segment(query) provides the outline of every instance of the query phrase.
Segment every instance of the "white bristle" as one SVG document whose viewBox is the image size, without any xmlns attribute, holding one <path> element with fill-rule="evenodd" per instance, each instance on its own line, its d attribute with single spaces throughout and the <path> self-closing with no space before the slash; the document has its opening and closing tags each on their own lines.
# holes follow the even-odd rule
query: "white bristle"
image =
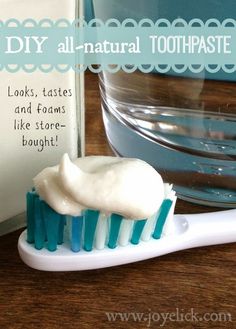
<svg viewBox="0 0 236 329">
<path fill-rule="evenodd" d="M 118 244 L 121 246 L 127 246 L 128 244 L 133 230 L 134 220 L 127 219 L 123 219 L 123 221 L 122 221 L 119 235 Z"/>
<path fill-rule="evenodd" d="M 174 191 L 172 191 L 173 185 L 171 184 L 165 183 L 164 186 L 164 190 L 165 198 L 168 198 L 170 193 Z"/>
<path fill-rule="evenodd" d="M 71 241 L 71 236 L 72 224 L 72 220 L 71 216 L 66 216 L 66 224 L 64 228 L 64 240 L 67 241 Z"/>
<path fill-rule="evenodd" d="M 106 215 L 102 213 L 100 213 L 97 224 L 95 235 L 94 247 L 99 250 L 101 250 L 105 247 L 107 235 L 108 229 L 108 220 Z"/>
<path fill-rule="evenodd" d="M 149 241 L 154 230 L 154 227 L 156 222 L 156 218 L 159 212 L 159 210 L 157 214 L 156 212 L 153 216 L 148 219 L 146 223 L 141 236 L 141 240 L 145 241 Z"/>
</svg>

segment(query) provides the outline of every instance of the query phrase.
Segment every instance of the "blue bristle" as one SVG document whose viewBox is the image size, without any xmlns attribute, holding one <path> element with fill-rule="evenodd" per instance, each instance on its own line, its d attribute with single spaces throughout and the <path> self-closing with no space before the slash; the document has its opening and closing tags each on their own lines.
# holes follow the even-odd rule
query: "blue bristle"
<svg viewBox="0 0 236 329">
<path fill-rule="evenodd" d="M 57 248 L 58 239 L 59 235 L 59 228 L 61 219 L 61 215 L 54 211 L 48 204 L 43 201 L 41 201 L 43 212 L 44 219 L 45 223 L 47 242 L 47 249 L 50 251 L 55 251 Z"/>
<path fill-rule="evenodd" d="M 147 221 L 146 219 L 144 220 L 139 220 L 135 222 L 137 223 L 135 223 L 131 239 L 131 243 L 134 244 L 138 244 L 140 240 L 140 238 L 144 228 Z"/>
<path fill-rule="evenodd" d="M 27 242 L 30 243 L 34 243 L 35 225 L 35 211 L 34 206 L 35 198 L 37 197 L 35 193 L 31 192 L 28 192 L 26 196 L 27 208 Z"/>
<path fill-rule="evenodd" d="M 114 249 L 117 245 L 117 241 L 119 234 L 120 228 L 123 218 L 121 215 L 113 214 L 111 216 L 110 232 L 109 235 L 108 246 L 109 248 Z"/>
<path fill-rule="evenodd" d="M 34 200 L 34 214 L 35 224 L 34 222 L 35 227 L 34 238 L 35 248 L 41 250 L 44 246 L 46 236 L 45 232 L 45 228 L 42 211 L 41 204 L 41 200 L 37 196 Z"/>
<path fill-rule="evenodd" d="M 60 219 L 58 233 L 58 243 L 59 245 L 63 244 L 64 238 L 64 231 L 66 220 L 66 216 L 62 215 L 61 214 Z"/>
<path fill-rule="evenodd" d="M 160 208 L 160 211 L 158 216 L 157 217 L 156 223 L 153 235 L 154 240 L 155 239 L 160 239 L 163 231 L 164 225 L 165 223 L 170 210 L 173 202 L 169 199 L 165 199 L 162 204 Z"/>
<path fill-rule="evenodd" d="M 78 216 L 80 217 L 72 217 L 72 221 L 71 236 L 71 250 L 74 252 L 79 252 L 81 248 L 82 233 L 83 223 L 83 216 Z"/>
<path fill-rule="evenodd" d="M 87 210 L 85 213 L 85 221 L 84 240 L 84 249 L 87 251 L 91 251 L 93 248 L 94 235 L 95 235 L 96 228 L 99 215 L 99 211 L 91 210 Z"/>
</svg>

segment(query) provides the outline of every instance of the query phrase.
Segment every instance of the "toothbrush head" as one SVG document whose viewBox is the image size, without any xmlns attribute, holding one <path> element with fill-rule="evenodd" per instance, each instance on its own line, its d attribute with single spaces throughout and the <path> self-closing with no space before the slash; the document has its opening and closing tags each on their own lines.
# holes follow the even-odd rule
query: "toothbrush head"
<svg viewBox="0 0 236 329">
<path fill-rule="evenodd" d="M 168 235 L 173 223 L 173 217 L 176 200 L 176 196 L 170 185 L 165 184 L 165 189 L 166 197 L 158 211 L 150 218 L 141 220 L 127 219 L 118 214 L 112 214 L 108 216 L 95 210 L 88 209 L 80 216 L 75 217 L 62 215 L 58 214 L 33 191 L 27 193 L 27 230 L 20 236 L 18 246 L 21 257 L 27 265 L 37 269 L 53 271 L 80 270 L 91 269 L 122 264 L 126 261 L 126 257 L 130 252 L 137 260 L 154 245 Z M 116 260 L 114 263 L 113 256 Z"/>
<path fill-rule="evenodd" d="M 160 239 L 166 226 L 173 215 L 176 198 L 175 193 L 167 183 L 165 186 L 166 196 L 157 212 L 151 218 L 138 220 L 125 218 L 121 215 L 115 214 L 106 215 L 96 210 L 88 209 L 82 212 L 81 216 L 74 217 L 59 214 L 54 210 L 33 191 L 27 193 L 27 242 L 33 245 L 38 250 L 45 248 L 53 252 L 65 241 L 69 244 L 72 252 L 78 252 L 82 249 L 89 251 L 96 249 L 100 250 L 106 247 L 113 249 L 119 245 L 124 247 L 129 243 L 136 245 L 142 240 L 147 241 L 152 238 L 156 239 Z"/>
<path fill-rule="evenodd" d="M 38 252 L 48 252 L 55 255 L 63 250 L 69 250 L 71 254 L 80 254 L 108 250 L 113 251 L 121 247 L 135 246 L 154 240 L 159 240 L 170 230 L 176 200 L 176 196 L 171 185 L 163 183 L 162 178 L 156 170 L 144 161 L 136 159 L 109 157 L 88 157 L 80 158 L 72 162 L 65 154 L 58 166 L 46 168 L 34 178 L 35 189 L 27 193 L 27 234 L 26 239 L 28 246 Z"/>
</svg>

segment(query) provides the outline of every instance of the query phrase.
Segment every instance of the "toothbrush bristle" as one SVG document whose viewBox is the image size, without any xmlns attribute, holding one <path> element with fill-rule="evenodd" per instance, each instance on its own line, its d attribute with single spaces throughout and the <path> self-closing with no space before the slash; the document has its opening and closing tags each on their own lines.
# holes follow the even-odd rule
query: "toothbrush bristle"
<svg viewBox="0 0 236 329">
<path fill-rule="evenodd" d="M 167 217 L 172 205 L 172 200 L 168 199 L 165 199 L 162 204 L 160 208 L 160 211 L 157 219 L 156 220 L 156 225 L 154 230 L 153 237 L 155 239 L 160 239 L 162 234 L 165 222 L 167 218 Z"/>
<path fill-rule="evenodd" d="M 83 216 L 78 216 L 80 217 L 72 217 L 71 235 L 71 250 L 74 252 L 79 252 L 81 248 L 82 240 L 82 236 L 83 220 Z"/>
<path fill-rule="evenodd" d="M 99 211 L 89 210 L 88 209 L 85 213 L 85 219 L 84 238 L 84 250 L 89 251 L 91 251 L 93 248 L 94 238 L 99 215 Z"/>
<path fill-rule="evenodd" d="M 112 214 L 110 220 L 110 231 L 109 235 L 108 246 L 110 249 L 114 249 L 117 245 L 117 242 L 120 230 L 121 225 L 123 218 L 122 216 L 116 214 Z"/>
<path fill-rule="evenodd" d="M 34 214 L 34 200 L 36 196 L 36 194 L 32 192 L 28 192 L 26 196 L 27 212 L 27 242 L 30 243 L 34 243 L 35 239 L 34 238 L 35 227 Z"/>
<path fill-rule="evenodd" d="M 99 211 L 87 209 L 81 216 L 77 217 L 64 216 L 57 213 L 37 195 L 35 191 L 27 192 L 27 242 L 33 243 L 36 249 L 46 248 L 50 251 L 55 251 L 58 245 L 63 244 L 64 240 L 69 240 L 70 244 L 70 249 L 74 252 L 78 252 L 82 249 L 86 251 L 90 251 L 94 249 L 102 249 L 106 247 L 113 249 L 119 245 L 124 246 L 130 243 L 135 245 L 141 241 L 147 241 L 152 238 L 156 239 L 160 239 L 163 233 L 164 227 L 168 218 L 173 215 L 173 210 L 176 198 L 175 193 L 171 190 L 171 186 L 166 186 L 166 197 L 156 215 L 149 219 L 137 220 L 126 219 L 117 214 L 112 214 L 108 219 L 104 214 L 100 214 Z M 67 219 L 70 219 L 71 226 L 66 225 Z"/>
<path fill-rule="evenodd" d="M 45 224 L 43 218 L 42 210 L 41 206 L 41 202 L 39 198 L 35 198 L 34 201 L 34 223 L 35 231 L 34 238 L 35 248 L 39 250 L 43 248 L 46 238 Z"/>
<path fill-rule="evenodd" d="M 148 220 L 139 220 L 141 221 L 136 221 L 135 225 L 134 226 L 133 233 L 131 239 L 131 243 L 134 244 L 138 244 L 140 240 L 141 236 L 142 233 L 144 228 L 147 221 Z"/>
</svg>

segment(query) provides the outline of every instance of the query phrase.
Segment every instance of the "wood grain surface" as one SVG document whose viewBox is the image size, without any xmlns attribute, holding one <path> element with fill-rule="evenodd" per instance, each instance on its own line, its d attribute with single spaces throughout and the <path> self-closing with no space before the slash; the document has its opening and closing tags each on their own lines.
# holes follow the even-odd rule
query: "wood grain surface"
<svg viewBox="0 0 236 329">
<path fill-rule="evenodd" d="M 21 261 L 17 252 L 17 241 L 20 231 L 0 238 L 0 329 L 61 328 L 81 329 L 92 328 L 155 328 L 164 327 L 169 329 L 174 328 L 236 328 L 236 280 L 235 276 L 236 264 L 236 244 L 210 247 L 184 251 L 154 259 L 123 266 L 93 271 L 65 273 L 49 273 L 36 271 L 25 266 Z M 87 106 L 86 115 L 87 139 L 86 148 L 87 154 L 112 154 L 106 142 L 101 115 L 97 76 L 88 72 L 86 86 L 86 100 Z M 189 212 L 194 213 L 213 210 L 208 208 L 191 204 L 183 201 L 177 201 L 177 212 Z M 107 315 L 110 311 L 118 313 L 116 321 L 109 321 Z M 204 315 L 208 318 L 203 321 L 196 321 L 197 312 L 199 317 Z M 181 322 L 181 313 L 186 313 L 186 319 Z M 164 323 L 163 316 L 170 318 Z M 226 314 L 225 318 L 222 313 Z"/>
</svg>

